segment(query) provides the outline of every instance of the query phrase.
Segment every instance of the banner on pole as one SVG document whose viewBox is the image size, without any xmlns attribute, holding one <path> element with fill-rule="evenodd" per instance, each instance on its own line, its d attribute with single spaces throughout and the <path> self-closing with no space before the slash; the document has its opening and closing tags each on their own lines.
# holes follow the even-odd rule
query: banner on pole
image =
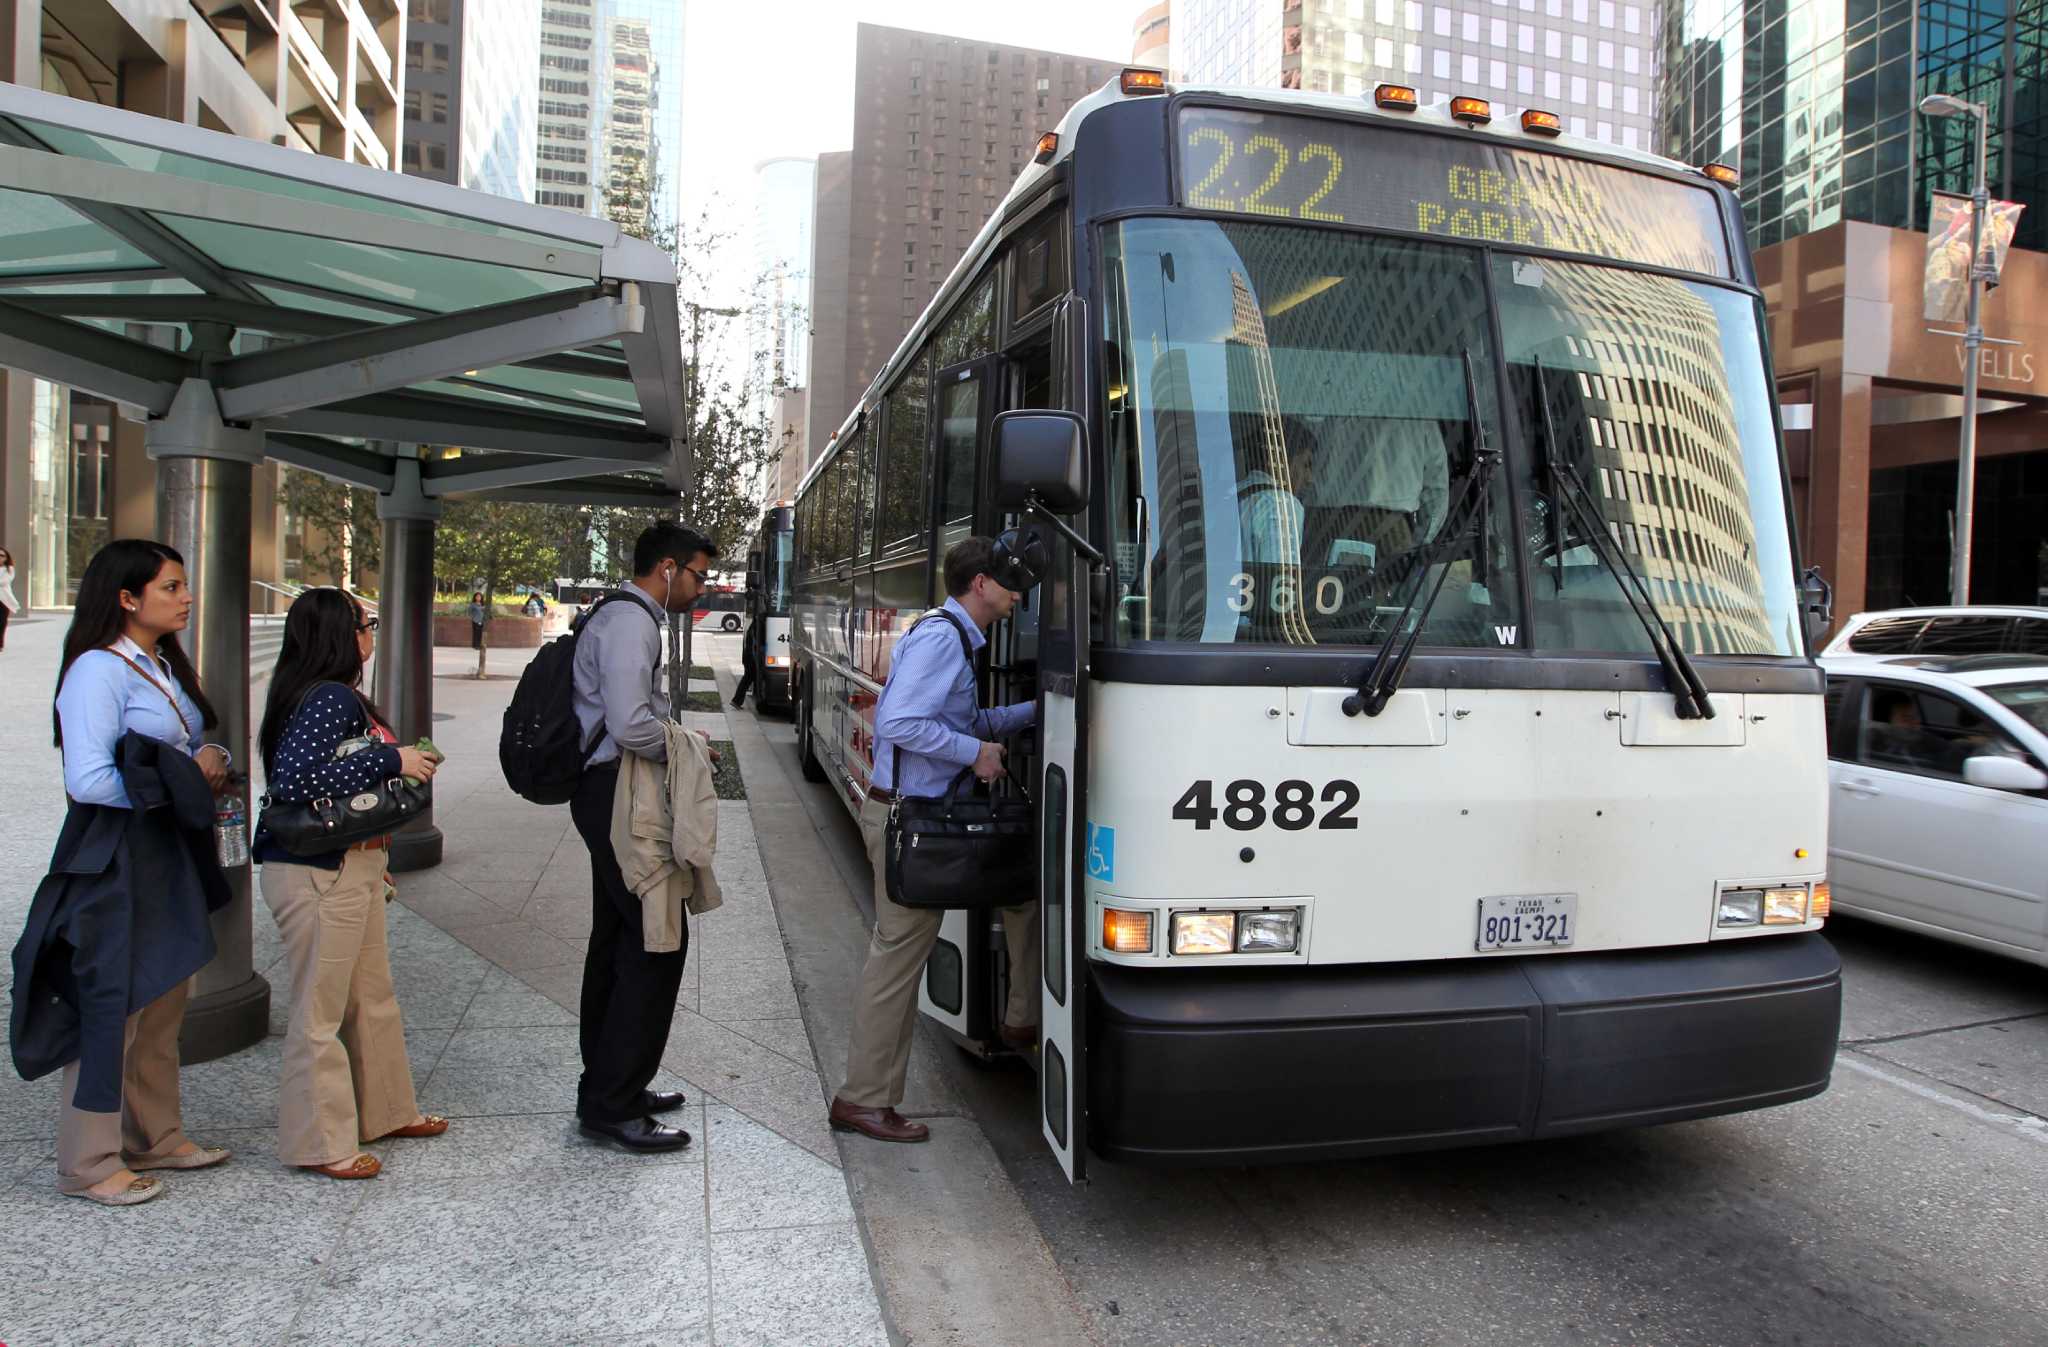
<svg viewBox="0 0 2048 1347">
<path fill-rule="evenodd" d="M 1934 191 L 1931 201 L 1925 274 L 1924 313 L 1928 321 L 1961 323 L 1966 320 L 1973 204 L 1970 196 Z M 1992 273 L 1986 283 L 1987 291 L 1996 286 L 2024 208 L 2023 204 L 1992 199 L 1989 203 L 1981 243 Z"/>
</svg>

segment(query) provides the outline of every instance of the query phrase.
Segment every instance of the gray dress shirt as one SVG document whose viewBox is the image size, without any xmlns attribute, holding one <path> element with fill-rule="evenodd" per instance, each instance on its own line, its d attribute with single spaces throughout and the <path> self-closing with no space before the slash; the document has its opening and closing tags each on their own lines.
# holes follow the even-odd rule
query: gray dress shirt
<svg viewBox="0 0 2048 1347">
<path fill-rule="evenodd" d="M 650 760 L 666 761 L 667 753 L 663 724 L 668 708 L 658 689 L 657 671 L 662 655 L 665 615 L 658 604 L 635 585 L 620 590 L 643 608 L 637 613 L 629 603 L 608 603 L 588 619 L 578 639 L 573 667 L 574 705 L 587 745 L 602 725 L 606 733 L 586 765 L 593 767 L 618 761 L 621 745 Z"/>
</svg>

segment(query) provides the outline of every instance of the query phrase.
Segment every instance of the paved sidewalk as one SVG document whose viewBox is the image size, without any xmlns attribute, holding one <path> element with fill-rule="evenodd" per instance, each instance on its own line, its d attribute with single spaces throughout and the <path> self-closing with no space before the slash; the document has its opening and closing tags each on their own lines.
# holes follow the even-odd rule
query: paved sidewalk
<svg viewBox="0 0 2048 1347">
<path fill-rule="evenodd" d="M 233 1146 L 237 1156 L 221 1169 L 170 1176 L 167 1196 L 129 1212 L 59 1198 L 54 1188 L 55 1081 L 0 1081 L 0 1340 L 14 1346 L 177 1342 L 296 1344 L 880 1344 L 889 1341 L 837 1153 L 823 1122 L 824 1098 L 744 801 L 721 804 L 718 869 L 726 906 L 693 924 L 690 958 L 659 1087 L 686 1089 L 693 1146 L 675 1157 L 630 1157 L 583 1140 L 571 1115 L 578 1062 L 575 1008 L 589 921 L 589 862 L 565 810 L 531 807 L 504 788 L 494 758 L 499 717 L 523 653 L 494 653 L 492 680 L 472 681 L 468 651 L 437 651 L 435 738 L 451 755 L 437 782 L 437 818 L 448 840 L 439 869 L 398 877 L 399 901 L 390 911 L 394 973 L 422 1107 L 456 1119 L 446 1138 L 377 1145 L 386 1172 L 368 1183 L 339 1184 L 284 1168 L 274 1156 L 276 1098 L 287 976 L 268 910 L 256 905 L 256 959 L 274 985 L 272 1036 L 232 1057 L 183 1071 L 186 1128 L 201 1142 Z M 0 931 L 17 932 L 62 816 L 59 755 L 49 745 L 47 704 L 66 618 L 52 614 L 10 629 L 0 671 L 11 714 L 0 728 Z M 718 736 L 725 718 L 706 714 L 700 722 Z"/>
</svg>

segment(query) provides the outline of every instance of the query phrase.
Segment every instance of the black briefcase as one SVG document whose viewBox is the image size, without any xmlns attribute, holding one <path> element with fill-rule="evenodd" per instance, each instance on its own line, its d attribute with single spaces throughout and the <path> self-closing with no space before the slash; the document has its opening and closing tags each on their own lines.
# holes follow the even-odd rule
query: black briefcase
<svg viewBox="0 0 2048 1347">
<path fill-rule="evenodd" d="M 981 793 L 972 783 L 972 768 L 962 768 L 943 798 L 900 797 L 892 806 L 884 838 L 888 898 L 904 907 L 929 909 L 985 909 L 1019 905 L 1035 898 L 1034 804 L 1018 796 Z"/>
</svg>

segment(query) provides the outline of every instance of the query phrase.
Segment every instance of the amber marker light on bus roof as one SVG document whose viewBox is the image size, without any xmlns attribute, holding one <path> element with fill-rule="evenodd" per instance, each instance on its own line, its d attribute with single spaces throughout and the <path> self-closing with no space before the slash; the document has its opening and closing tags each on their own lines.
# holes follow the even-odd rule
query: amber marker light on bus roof
<svg viewBox="0 0 2048 1347">
<path fill-rule="evenodd" d="M 1527 133 L 1549 136 L 1556 136 L 1562 133 L 1562 122 L 1557 114 L 1529 108 L 1523 112 L 1521 118 L 1521 127 Z"/>
<path fill-rule="evenodd" d="M 1039 139 L 1033 161 L 1041 165 L 1050 163 L 1056 151 L 1059 139 L 1056 132 L 1046 132 Z"/>
<path fill-rule="evenodd" d="M 1467 96 L 1459 96 L 1452 99 L 1450 106 L 1450 114 L 1453 119 L 1471 125 L 1485 125 L 1491 121 L 1490 103 L 1486 100 Z"/>
<path fill-rule="evenodd" d="M 1740 176 L 1737 170 L 1725 164 L 1711 164 L 1701 167 L 1699 171 L 1708 178 L 1732 189 L 1739 186 Z"/>
<path fill-rule="evenodd" d="M 1143 95 L 1164 93 L 1167 87 L 1163 72 L 1147 69 L 1125 69 L 1121 76 L 1121 92 L 1126 95 Z"/>
<path fill-rule="evenodd" d="M 1103 908 L 1103 946 L 1106 951 L 1125 954 L 1150 954 L 1153 949 L 1153 914 L 1148 911 L 1135 911 Z"/>
<path fill-rule="evenodd" d="M 1380 84 L 1376 87 L 1374 95 L 1376 106 L 1383 109 L 1406 111 L 1415 111 L 1418 105 L 1417 91 L 1413 87 L 1390 84 Z"/>
</svg>

